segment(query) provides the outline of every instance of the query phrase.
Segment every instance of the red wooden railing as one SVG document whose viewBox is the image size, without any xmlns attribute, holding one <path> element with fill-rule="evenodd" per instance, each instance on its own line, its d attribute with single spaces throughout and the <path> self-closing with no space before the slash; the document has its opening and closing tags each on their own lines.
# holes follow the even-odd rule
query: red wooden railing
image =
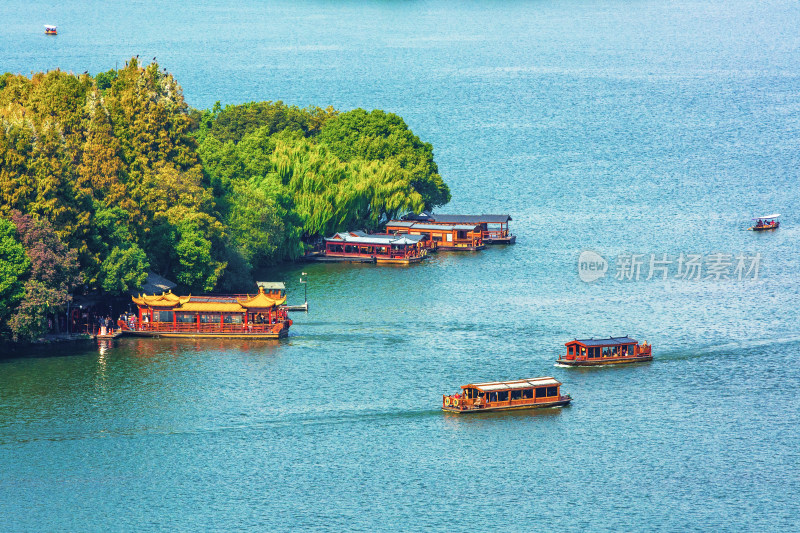
<svg viewBox="0 0 800 533">
<path fill-rule="evenodd" d="M 174 333 L 203 333 L 254 334 L 277 333 L 286 327 L 283 321 L 279 321 L 272 324 L 235 324 L 203 323 L 199 324 L 193 323 L 179 323 L 175 324 L 168 322 L 149 322 L 143 323 L 133 328 L 133 331 L 167 332 Z"/>
</svg>

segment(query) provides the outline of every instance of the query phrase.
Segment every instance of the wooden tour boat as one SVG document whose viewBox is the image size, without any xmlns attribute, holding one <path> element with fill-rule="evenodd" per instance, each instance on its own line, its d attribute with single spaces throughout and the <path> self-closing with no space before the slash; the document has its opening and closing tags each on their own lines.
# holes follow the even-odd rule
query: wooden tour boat
<svg viewBox="0 0 800 533">
<path fill-rule="evenodd" d="M 57 35 L 57 27 L 54 25 L 45 25 L 45 34 L 48 35 Z"/>
<path fill-rule="evenodd" d="M 573 399 L 568 395 L 561 395 L 560 390 L 561 383 L 551 377 L 539 377 L 523 380 L 491 382 L 486 383 L 472 384 L 461 386 L 462 392 L 454 395 L 444 395 L 442 407 L 444 411 L 459 413 L 473 413 L 493 411 L 555 407 L 569 404 Z"/>
<path fill-rule="evenodd" d="M 516 240 L 516 235 L 511 234 L 509 228 L 509 223 L 512 219 L 509 214 L 495 215 L 491 214 L 473 215 L 441 214 L 435 214 L 423 212 L 418 215 L 414 214 L 403 216 L 401 220 L 415 222 L 423 222 L 431 224 L 477 224 L 480 228 L 482 241 L 486 244 L 514 244 Z"/>
<path fill-rule="evenodd" d="M 485 248 L 481 235 L 480 225 L 474 224 L 432 224 L 421 222 L 392 220 L 385 225 L 387 234 L 418 236 L 424 236 L 423 245 L 433 250 L 466 251 L 477 251 Z"/>
<path fill-rule="evenodd" d="M 276 339 L 287 336 L 292 322 L 288 317 L 285 304 L 286 298 L 280 284 L 271 289 L 260 287 L 257 295 L 229 295 L 179 296 L 168 292 L 157 295 L 143 295 L 131 298 L 138 307 L 138 321 L 135 316 L 130 322 L 120 321 L 119 326 L 126 335 L 157 337 L 190 337 Z"/>
<path fill-rule="evenodd" d="M 570 366 L 591 366 L 632 363 L 652 360 L 652 346 L 645 341 L 638 345 L 636 340 L 626 336 L 617 338 L 576 340 L 565 343 L 568 352 L 563 357 L 558 359 L 557 363 Z"/>
<path fill-rule="evenodd" d="M 359 231 L 337 233 L 332 237 L 325 239 L 325 246 L 323 250 L 306 255 L 304 259 L 312 261 L 335 262 L 365 262 L 383 264 L 407 264 L 420 262 L 425 258 L 427 251 L 422 243 L 423 237 L 419 235 L 403 235 L 369 234 Z"/>
<path fill-rule="evenodd" d="M 780 227 L 780 223 L 777 219 L 781 214 L 772 214 L 766 216 L 758 217 L 751 219 L 757 221 L 756 224 L 749 228 L 747 230 L 756 231 L 760 231 L 771 230 L 776 229 Z"/>
</svg>

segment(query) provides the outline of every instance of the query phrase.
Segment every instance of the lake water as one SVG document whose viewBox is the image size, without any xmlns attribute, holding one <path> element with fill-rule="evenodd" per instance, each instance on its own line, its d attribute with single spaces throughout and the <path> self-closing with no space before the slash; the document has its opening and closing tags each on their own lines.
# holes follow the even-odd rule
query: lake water
<svg viewBox="0 0 800 533">
<path fill-rule="evenodd" d="M 295 313 L 290 338 L 276 343 L 125 339 L 78 349 L 56 346 L 48 356 L 0 360 L 0 530 L 462 530 L 787 530 L 797 528 L 800 487 L 800 382 L 799 203 L 800 132 L 800 5 L 795 1 L 741 1 L 249 2 L 198 1 L 179 9 L 171 2 L 65 2 L 0 3 L 0 70 L 25 73 L 58 67 L 78 73 L 108 70 L 137 54 L 174 72 L 192 107 L 273 99 L 296 105 L 379 108 L 400 114 L 422 139 L 429 142 L 454 199 L 442 212 L 511 213 L 517 245 L 464 254 L 440 253 L 421 265 L 399 268 L 364 265 L 291 265 L 259 276 L 287 282 L 291 302 L 302 302 L 301 271 L 308 272 L 309 315 Z M 441 396 L 469 382 L 554 375 L 576 401 L 561 410 L 459 417 L 440 412 Z M 622 368 L 578 370 L 553 366 L 571 338 L 626 335 L 654 344 L 654 362 Z M 578 256 L 589 249 L 608 261 L 607 276 L 588 284 L 579 277 Z M 750 217 L 770 212 L 784 213 L 782 229 L 766 234 L 747 232 Z M 726 273 L 729 279 L 686 279 L 680 254 L 700 256 L 701 276 Z M 44 23 L 59 24 L 58 37 L 43 36 Z"/>
</svg>

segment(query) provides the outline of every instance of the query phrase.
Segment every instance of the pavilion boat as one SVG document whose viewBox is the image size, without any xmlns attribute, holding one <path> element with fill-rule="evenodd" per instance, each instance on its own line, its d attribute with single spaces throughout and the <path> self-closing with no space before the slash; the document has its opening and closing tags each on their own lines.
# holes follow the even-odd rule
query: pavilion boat
<svg viewBox="0 0 800 533">
<path fill-rule="evenodd" d="M 759 217 L 751 219 L 757 222 L 751 227 L 747 230 L 756 231 L 761 231 L 772 230 L 776 229 L 780 227 L 780 223 L 777 219 L 781 214 L 773 214 L 765 216 Z"/>
<path fill-rule="evenodd" d="M 435 214 L 423 212 L 418 215 L 414 214 L 407 215 L 402 218 L 404 221 L 419 222 L 423 222 L 431 224 L 476 224 L 480 227 L 482 241 L 486 244 L 514 244 L 516 240 L 516 235 L 511 234 L 509 228 L 509 223 L 512 219 L 510 215 L 506 214 L 496 215 L 492 214 L 472 215 L 442 214 Z"/>
<path fill-rule="evenodd" d="M 427 251 L 421 242 L 424 237 L 419 235 L 403 235 L 369 234 L 361 231 L 339 232 L 331 237 L 325 239 L 325 246 L 323 250 L 306 255 L 304 259 L 312 261 L 335 262 L 362 262 L 382 264 L 401 264 L 405 265 L 422 261 L 426 257 Z"/>
<path fill-rule="evenodd" d="M 558 364 L 570 366 L 594 366 L 643 362 L 652 360 L 652 346 L 645 341 L 639 345 L 635 339 L 626 336 L 616 338 L 575 340 L 565 343 L 568 352 L 557 360 Z"/>
<path fill-rule="evenodd" d="M 392 220 L 385 225 L 387 234 L 416 236 L 416 235 L 424 236 L 423 245 L 433 250 L 454 251 L 477 251 L 485 248 L 481 234 L 480 226 L 476 224 L 434 224 L 423 222 L 404 221 Z"/>
<path fill-rule="evenodd" d="M 503 381 L 472 384 L 461 386 L 462 392 L 457 394 L 443 396 L 442 410 L 450 412 L 459 413 L 474 413 L 498 411 L 543 408 L 565 406 L 573 400 L 569 395 L 562 395 L 560 391 L 561 383 L 550 376 L 512 381 Z"/>
<path fill-rule="evenodd" d="M 45 30 L 45 34 L 48 35 L 57 35 L 57 27 L 54 25 L 46 25 L 44 26 Z"/>
<path fill-rule="evenodd" d="M 179 296 L 168 292 L 157 295 L 141 295 L 131 298 L 138 308 L 138 317 L 133 316 L 130 321 L 120 320 L 119 325 L 125 335 L 151 337 L 184 337 L 274 339 L 286 337 L 292 322 L 288 317 L 285 304 L 286 298 L 281 289 L 270 290 L 260 286 L 257 294 L 230 295 Z"/>
</svg>

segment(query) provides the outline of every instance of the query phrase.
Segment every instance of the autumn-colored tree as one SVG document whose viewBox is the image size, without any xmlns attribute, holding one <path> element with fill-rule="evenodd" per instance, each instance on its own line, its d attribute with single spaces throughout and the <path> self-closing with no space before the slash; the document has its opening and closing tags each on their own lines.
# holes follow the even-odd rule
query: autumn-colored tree
<svg viewBox="0 0 800 533">
<path fill-rule="evenodd" d="M 30 262 L 30 273 L 24 284 L 24 297 L 9 320 L 9 324 L 14 340 L 34 340 L 46 331 L 47 314 L 62 310 L 71 298 L 71 291 L 82 282 L 76 250 L 69 250 L 61 240 L 52 226 L 45 220 L 38 220 L 14 210 L 12 220 L 21 243 Z"/>
</svg>

